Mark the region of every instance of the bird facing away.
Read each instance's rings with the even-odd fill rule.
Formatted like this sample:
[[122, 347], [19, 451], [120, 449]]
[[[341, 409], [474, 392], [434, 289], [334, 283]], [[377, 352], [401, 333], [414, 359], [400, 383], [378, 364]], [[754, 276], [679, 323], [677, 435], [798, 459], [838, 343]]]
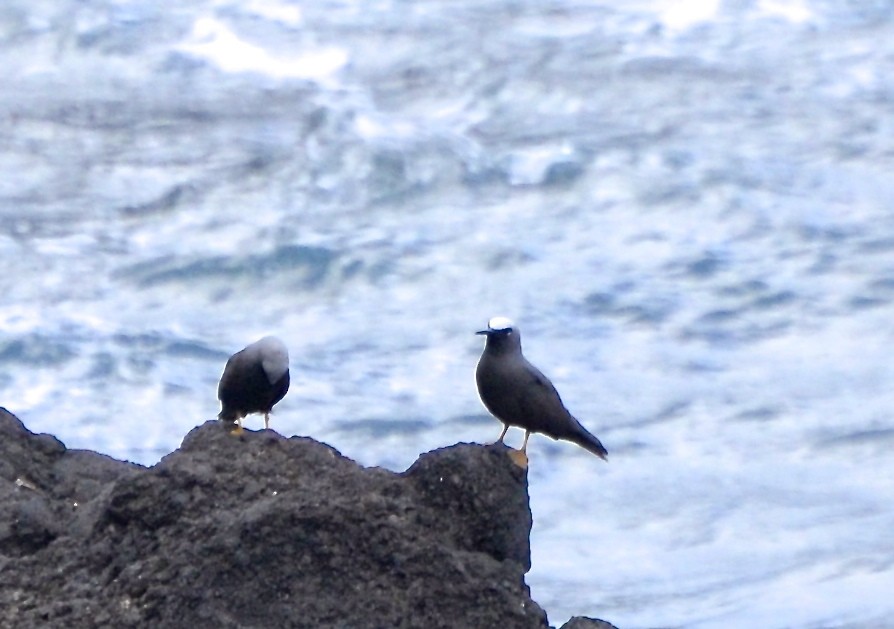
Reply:
[[242, 432], [242, 418], [251, 413], [264, 413], [265, 429], [269, 429], [269, 415], [274, 405], [282, 399], [288, 391], [290, 382], [288, 350], [283, 342], [276, 337], [268, 336], [253, 343], [231, 356], [227, 362], [219, 383], [218, 392], [221, 408], [218, 419], [237, 423], [236, 434]]
[[482, 403], [504, 426], [497, 443], [502, 443], [510, 425], [526, 429], [519, 464], [523, 466], [527, 463], [526, 448], [530, 433], [536, 432], [577, 444], [607, 461], [607, 452], [599, 440], [582, 426], [568, 411], [550, 380], [525, 358], [522, 353], [519, 330], [506, 317], [493, 317], [488, 323], [488, 329], [476, 332], [486, 336], [486, 344], [476, 370], [476, 383]]

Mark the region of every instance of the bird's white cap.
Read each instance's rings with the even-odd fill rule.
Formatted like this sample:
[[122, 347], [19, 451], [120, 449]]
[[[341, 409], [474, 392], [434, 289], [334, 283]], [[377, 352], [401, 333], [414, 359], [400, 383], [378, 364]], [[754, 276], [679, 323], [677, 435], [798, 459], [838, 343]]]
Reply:
[[288, 351], [284, 343], [278, 338], [271, 336], [266, 336], [248, 347], [254, 348], [254, 352], [261, 362], [263, 368], [271, 384], [277, 381], [289, 369], [289, 360]]
[[514, 327], [514, 323], [509, 318], [501, 316], [497, 316], [491, 318], [488, 322], [488, 329], [494, 331], [503, 331], [512, 329]]

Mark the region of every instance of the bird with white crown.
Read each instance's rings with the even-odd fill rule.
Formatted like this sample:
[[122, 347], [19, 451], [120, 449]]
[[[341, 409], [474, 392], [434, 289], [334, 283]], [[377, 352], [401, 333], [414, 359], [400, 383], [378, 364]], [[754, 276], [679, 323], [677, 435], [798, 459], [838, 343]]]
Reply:
[[547, 377], [524, 357], [521, 347], [520, 332], [510, 319], [503, 317], [493, 317], [488, 323], [488, 328], [475, 333], [487, 336], [485, 347], [476, 369], [476, 381], [480, 399], [489, 412], [505, 425], [497, 441], [501, 444], [510, 426], [517, 426], [526, 429], [522, 450], [511, 453], [513, 460], [522, 467], [527, 467], [526, 447], [531, 432], [541, 433], [556, 439], [571, 441], [607, 461], [607, 451], [600, 441], [585, 428], [565, 407], [556, 389]]

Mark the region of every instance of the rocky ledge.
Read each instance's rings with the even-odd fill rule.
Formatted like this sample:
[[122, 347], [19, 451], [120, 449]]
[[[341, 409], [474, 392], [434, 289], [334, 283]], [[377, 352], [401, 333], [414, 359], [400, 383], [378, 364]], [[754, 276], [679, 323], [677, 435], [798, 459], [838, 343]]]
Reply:
[[[190, 431], [180, 448], [149, 469], [85, 450], [69, 450], [52, 435], [31, 433], [12, 413], [0, 410], [0, 627], [27, 627], [327, 627], [372, 628], [417, 627], [548, 628], [546, 613], [530, 598], [523, 576], [530, 567], [529, 536], [532, 522], [525, 471], [512, 464], [503, 447], [460, 444], [424, 454], [407, 471], [399, 474], [378, 468], [364, 468], [327, 445], [302, 437], [285, 438], [270, 430], [233, 436], [221, 422], [211, 421]], [[566, 627], [612, 627], [600, 621], [575, 617]]]

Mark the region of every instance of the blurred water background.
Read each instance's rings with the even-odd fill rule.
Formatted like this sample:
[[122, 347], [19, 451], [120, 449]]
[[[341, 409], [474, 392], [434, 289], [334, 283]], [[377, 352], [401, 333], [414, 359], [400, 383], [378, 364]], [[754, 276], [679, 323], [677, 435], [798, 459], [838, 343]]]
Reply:
[[227, 356], [264, 334], [280, 335], [292, 351], [292, 390], [273, 415], [274, 430], [322, 439], [361, 463], [403, 471], [422, 452], [459, 441], [492, 442], [501, 428], [479, 404], [471, 376], [483, 342], [472, 334], [498, 313], [518, 322], [528, 357], [552, 378], [572, 411], [608, 446], [609, 465], [578, 448], [536, 436], [530, 443], [533, 538], [532, 594], [557, 626], [576, 613], [603, 617], [622, 627], [894, 627], [894, 109], [894, 6], [889, 2], [778, 0], [588, 2], [581, 0], [370, 1], [204, 0], [5, 0], [0, 8], [0, 295], [0, 402], [35, 431], [53, 432], [67, 444], [151, 465], [179, 444], [186, 431], [217, 414], [216, 385]]

